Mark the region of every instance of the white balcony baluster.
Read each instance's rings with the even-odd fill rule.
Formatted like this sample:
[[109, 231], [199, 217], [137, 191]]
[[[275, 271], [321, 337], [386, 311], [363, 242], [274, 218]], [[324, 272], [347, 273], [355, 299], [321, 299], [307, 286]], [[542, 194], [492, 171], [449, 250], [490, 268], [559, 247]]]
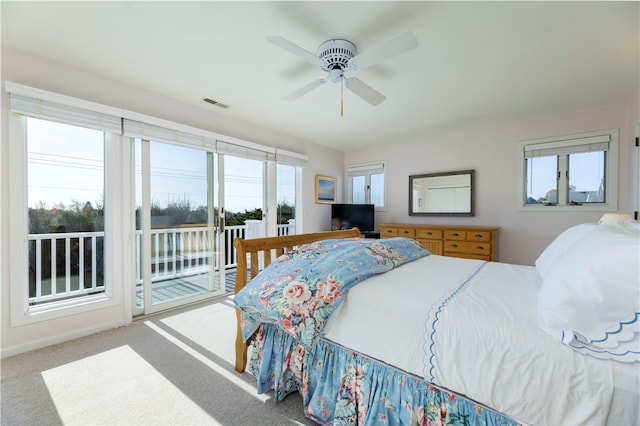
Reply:
[[[102, 253], [98, 254], [98, 245], [104, 241], [104, 232], [73, 232], [75, 233], [29, 234], [30, 248], [35, 251], [33, 258], [35, 264], [31, 266], [33, 273], [32, 293], [29, 298], [30, 305], [105, 291], [104, 276], [98, 276], [98, 269], [104, 270]], [[218, 270], [222, 264], [227, 270], [237, 267], [237, 255], [233, 246], [234, 238], [245, 237], [245, 226], [226, 226], [221, 244], [225, 246], [226, 254], [225, 259], [221, 259], [216, 249], [215, 234], [216, 228], [203, 226], [161, 229], [152, 229], [151, 234], [152, 282], [160, 281], [200, 274], [208, 272], [213, 261], [214, 270]], [[57, 241], [64, 241], [64, 252], [65, 282], [64, 291], [58, 291], [57, 282]], [[141, 285], [143, 281], [142, 270], [142, 230], [137, 230], [135, 239], [136, 284]], [[72, 242], [78, 240], [77, 264], [78, 289], [72, 289], [71, 285], [74, 269]], [[291, 231], [291, 227], [285, 224], [277, 226], [277, 235], [288, 235]], [[43, 241], [48, 241], [50, 259], [43, 259]], [[90, 263], [91, 273], [91, 284], [86, 286], [86, 263]], [[85, 262], [86, 250], [90, 250], [90, 262]], [[50, 290], [43, 293], [43, 286], [50, 282]], [[44, 270], [43, 261], [47, 261], [50, 271]]]

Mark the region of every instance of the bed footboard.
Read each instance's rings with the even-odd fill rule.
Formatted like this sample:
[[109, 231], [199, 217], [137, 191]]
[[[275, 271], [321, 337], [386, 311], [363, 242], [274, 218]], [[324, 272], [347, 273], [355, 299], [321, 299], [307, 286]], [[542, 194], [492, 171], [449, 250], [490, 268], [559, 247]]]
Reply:
[[[248, 281], [256, 276], [259, 271], [261, 256], [263, 261], [263, 267], [271, 263], [275, 259], [286, 251], [300, 245], [326, 239], [361, 238], [360, 232], [356, 227], [349, 230], [332, 231], [275, 237], [270, 237], [246, 240], [239, 238], [234, 239], [234, 245], [237, 255], [237, 267], [235, 283], [235, 294], [243, 288]], [[240, 310], [236, 308], [237, 324], [237, 332], [235, 346], [236, 359], [235, 364], [236, 371], [241, 372], [245, 371], [247, 360], [247, 343], [243, 342], [240, 324]]]

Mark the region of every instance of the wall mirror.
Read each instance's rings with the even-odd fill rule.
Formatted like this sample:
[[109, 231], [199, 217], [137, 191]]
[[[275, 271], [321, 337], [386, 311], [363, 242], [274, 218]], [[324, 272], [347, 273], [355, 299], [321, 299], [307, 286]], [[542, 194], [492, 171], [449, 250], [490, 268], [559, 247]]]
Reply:
[[474, 170], [459, 171], [414, 175], [409, 176], [409, 215], [414, 216], [474, 216]]

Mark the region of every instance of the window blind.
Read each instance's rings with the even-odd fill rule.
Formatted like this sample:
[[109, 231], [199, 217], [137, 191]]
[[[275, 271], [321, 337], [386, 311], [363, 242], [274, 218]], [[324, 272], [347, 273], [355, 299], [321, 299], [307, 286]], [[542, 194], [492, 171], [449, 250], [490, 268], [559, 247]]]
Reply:
[[610, 135], [602, 135], [584, 138], [532, 144], [524, 145], [524, 150], [525, 158], [530, 158], [563, 155], [588, 152], [609, 151]]
[[372, 164], [353, 166], [349, 166], [347, 169], [348, 176], [361, 176], [371, 174], [380, 174], [384, 173], [384, 163], [372, 163]]
[[308, 156], [306, 155], [288, 151], [280, 149], [276, 149], [276, 162], [293, 166], [306, 167], [308, 163]]
[[122, 130], [121, 117], [118, 115], [113, 115], [105, 112], [88, 109], [73, 105], [62, 104], [54, 101], [43, 99], [17, 93], [10, 93], [10, 108], [13, 113], [30, 117], [49, 120], [71, 125], [75, 125], [111, 133], [121, 134]]
[[270, 148], [265, 146], [262, 150], [254, 147], [236, 144], [218, 140], [216, 143], [216, 153], [222, 154], [262, 161], [275, 160], [275, 148]]
[[125, 136], [179, 145], [194, 148], [201, 148], [211, 151], [215, 150], [216, 138], [210, 138], [203, 134], [199, 134], [188, 132], [181, 130], [168, 128], [139, 121], [123, 119], [123, 133]]

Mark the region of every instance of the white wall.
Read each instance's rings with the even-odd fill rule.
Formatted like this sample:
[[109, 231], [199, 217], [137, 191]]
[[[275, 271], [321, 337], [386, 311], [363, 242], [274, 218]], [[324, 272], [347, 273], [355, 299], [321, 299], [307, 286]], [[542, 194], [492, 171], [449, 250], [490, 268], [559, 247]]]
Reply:
[[0, 149], [0, 201], [0, 280], [1, 340], [2, 356], [51, 344], [125, 324], [129, 316], [122, 304], [91, 312], [14, 328], [10, 327], [9, 293], [10, 283], [8, 232], [11, 225], [8, 219], [8, 188], [11, 183], [8, 173], [8, 131], [6, 126], [8, 114], [8, 98], [3, 82], [9, 81], [156, 117], [269, 146], [278, 147], [309, 155], [309, 165], [303, 171], [302, 184], [303, 210], [300, 218], [303, 232], [313, 232], [328, 229], [330, 220], [328, 206], [314, 203], [315, 174], [340, 176], [343, 170], [343, 153], [307, 141], [301, 140], [238, 120], [232, 119], [204, 103], [202, 107], [181, 103], [169, 98], [90, 73], [4, 46], [1, 47], [2, 71], [2, 133]]
[[[376, 224], [387, 223], [435, 224], [499, 226], [499, 261], [504, 262], [532, 265], [539, 254], [557, 234], [575, 224], [585, 222], [595, 222], [602, 216], [602, 212], [529, 212], [517, 211], [517, 168], [518, 162], [517, 141], [588, 132], [595, 130], [619, 128], [619, 176], [618, 212], [632, 213], [636, 209], [637, 175], [631, 169], [637, 167], [633, 162], [633, 142], [638, 121], [638, 97], [629, 103], [543, 118], [496, 127], [441, 135], [403, 143], [352, 150], [345, 153], [345, 165], [386, 160], [388, 166], [387, 211], [376, 213]], [[476, 169], [476, 213], [474, 217], [417, 217], [408, 215], [408, 175], [415, 174], [461, 170]], [[636, 176], [634, 185], [631, 176]]]

